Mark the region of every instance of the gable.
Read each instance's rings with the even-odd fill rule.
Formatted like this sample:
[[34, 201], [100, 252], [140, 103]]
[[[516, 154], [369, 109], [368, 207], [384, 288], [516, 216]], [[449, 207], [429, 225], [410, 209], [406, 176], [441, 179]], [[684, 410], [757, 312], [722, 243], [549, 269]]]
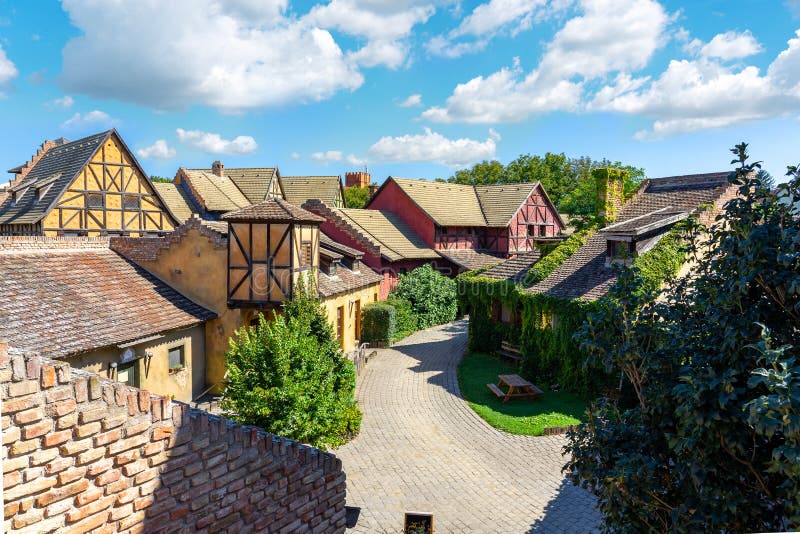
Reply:
[[319, 200], [332, 207], [344, 207], [342, 191], [341, 180], [339, 176], [281, 176], [281, 186], [285, 199], [292, 204], [299, 206], [310, 200]]

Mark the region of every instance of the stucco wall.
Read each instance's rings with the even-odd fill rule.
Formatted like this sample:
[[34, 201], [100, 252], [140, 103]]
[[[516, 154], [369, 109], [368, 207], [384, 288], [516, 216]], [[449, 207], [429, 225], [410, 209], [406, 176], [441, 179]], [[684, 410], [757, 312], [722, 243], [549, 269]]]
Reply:
[[361, 339], [357, 331], [357, 324], [360, 319], [357, 315], [356, 310], [358, 309], [355, 303], [360, 301], [360, 309], [363, 310], [364, 306], [375, 301], [376, 296], [380, 297], [380, 287], [378, 283], [374, 285], [348, 292], [335, 295], [327, 298], [322, 301], [327, 313], [330, 322], [336, 329], [337, 308], [341, 306], [344, 311], [344, 341], [341, 347], [347, 352], [354, 350], [357, 346], [356, 342]]

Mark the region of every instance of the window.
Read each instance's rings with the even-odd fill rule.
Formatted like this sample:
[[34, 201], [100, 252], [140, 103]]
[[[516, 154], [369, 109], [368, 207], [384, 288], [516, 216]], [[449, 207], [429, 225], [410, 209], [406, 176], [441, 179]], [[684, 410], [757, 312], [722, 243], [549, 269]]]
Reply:
[[337, 308], [336, 325], [336, 334], [342, 348], [344, 348], [344, 306], [340, 306]]
[[539, 226], [534, 224], [530, 224], [529, 226], [528, 224], [528, 236], [531, 237], [539, 237]]
[[173, 347], [168, 350], [168, 364], [169, 372], [173, 373], [182, 369], [185, 367], [185, 345], [178, 345], [180, 346]]
[[353, 259], [352, 264], [352, 271], [356, 272], [359, 271], [360, 267], [359, 260], [357, 259]]
[[101, 193], [87, 193], [86, 204], [88, 208], [103, 208], [105, 204], [104, 201], [104, 195]]
[[312, 243], [309, 241], [303, 241], [301, 244], [301, 259], [300, 257], [301, 266], [308, 266], [312, 264]]
[[129, 210], [140, 210], [140, 197], [136, 196], [125, 195], [123, 201], [123, 205], [124, 209]]
[[129, 386], [138, 387], [137, 364], [137, 359], [132, 361], [118, 364], [116, 371], [116, 377], [117, 381], [124, 383]]
[[554, 312], [551, 317], [551, 328], [552, 330], [556, 330], [558, 326], [558, 315]]
[[328, 273], [330, 276], [334, 276], [336, 273], [336, 266], [335, 262], [330, 262], [329, 266], [328, 267]]
[[355, 338], [360, 340], [361, 336], [361, 300], [355, 301], [355, 306], [354, 310], [355, 314]]
[[378, 293], [375, 293], [374, 296], [374, 302], [377, 302], [378, 300]]

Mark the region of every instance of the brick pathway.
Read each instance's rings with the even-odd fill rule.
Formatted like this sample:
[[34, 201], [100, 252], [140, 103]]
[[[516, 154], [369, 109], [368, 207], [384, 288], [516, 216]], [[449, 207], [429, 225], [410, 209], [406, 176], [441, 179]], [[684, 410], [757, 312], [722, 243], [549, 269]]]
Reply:
[[473, 412], [460, 396], [457, 381], [457, 365], [465, 350], [467, 322], [460, 321], [414, 334], [391, 349], [383, 350], [365, 366], [356, 394], [364, 416], [361, 432], [356, 439], [334, 452], [342, 459], [347, 477], [347, 505], [361, 508], [357, 525], [351, 532], [378, 533], [401, 533], [404, 510], [434, 512], [436, 534], [448, 532], [467, 533], [583, 532], [592, 531], [599, 518], [591, 494], [572, 485], [561, 475], [563, 436], [535, 437], [510, 435], [489, 426]]

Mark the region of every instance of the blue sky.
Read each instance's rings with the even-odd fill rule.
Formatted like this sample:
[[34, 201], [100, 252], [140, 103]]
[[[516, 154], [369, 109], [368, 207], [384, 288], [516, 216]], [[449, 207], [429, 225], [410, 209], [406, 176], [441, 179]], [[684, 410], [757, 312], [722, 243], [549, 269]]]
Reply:
[[781, 177], [786, 165], [800, 163], [800, 0], [483, 0], [333, 0], [329, 3], [291, 3], [287, 0], [65, 0], [61, 2], [0, 0], [0, 116], [3, 124], [0, 163], [4, 170], [24, 162], [42, 141], [62, 136], [73, 139], [115, 126], [150, 174], [173, 177], [178, 167], [207, 167], [217, 158], [229, 166], [279, 166], [283, 174], [340, 174], [367, 166], [379, 183], [389, 175], [425, 178], [448, 177], [456, 169], [487, 158], [506, 163], [523, 153], [563, 152], [571, 156], [605, 157], [645, 168], [651, 177], [729, 169], [730, 146], [743, 140], [774, 175]]

